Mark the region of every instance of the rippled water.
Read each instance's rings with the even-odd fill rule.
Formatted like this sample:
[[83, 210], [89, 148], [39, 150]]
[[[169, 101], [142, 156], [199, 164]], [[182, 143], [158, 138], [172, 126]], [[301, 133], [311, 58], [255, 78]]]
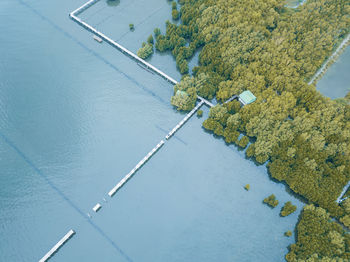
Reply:
[[[244, 153], [203, 131], [201, 127], [202, 120], [195, 116], [111, 199], [106, 193], [185, 116], [173, 110], [169, 102], [173, 87], [161, 78], [146, 71], [106, 43], [98, 44], [89, 33], [68, 18], [68, 13], [81, 5], [85, 1], [59, 0], [1, 0], [0, 5], [0, 58], [0, 261], [37, 261], [70, 229], [75, 229], [76, 235], [54, 255], [52, 261], [266, 261], [282, 261], [293, 238], [284, 238], [283, 233], [294, 228], [299, 212], [284, 218], [279, 217], [279, 207], [273, 210], [262, 204], [262, 199], [273, 192], [282, 203], [289, 200], [298, 205], [298, 212], [303, 204], [286, 192], [285, 187], [270, 180], [263, 166], [258, 167], [244, 157]], [[165, 29], [164, 21], [170, 18], [170, 3], [162, 0], [121, 1], [113, 7], [103, 0], [86, 12], [81, 17], [135, 52], [156, 26]], [[181, 78], [171, 56], [155, 54], [149, 61], [177, 79]], [[91, 209], [99, 201], [103, 206], [99, 213], [93, 214]], [[135, 32], [129, 32], [128, 23], [135, 23]], [[247, 183], [252, 185], [248, 193], [242, 188]], [[87, 218], [86, 213], [92, 213], [92, 219]]]

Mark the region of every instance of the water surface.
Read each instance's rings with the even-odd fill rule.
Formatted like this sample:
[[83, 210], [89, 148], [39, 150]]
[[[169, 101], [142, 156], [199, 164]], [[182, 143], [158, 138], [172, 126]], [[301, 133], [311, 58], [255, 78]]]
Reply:
[[[0, 261], [38, 261], [71, 227], [78, 233], [51, 259], [54, 261], [282, 261], [293, 238], [284, 238], [283, 233], [294, 228], [298, 212], [286, 218], [279, 217], [279, 208], [272, 210], [261, 203], [262, 199], [273, 192], [282, 203], [291, 199], [301, 210], [302, 204], [286, 192], [284, 186], [270, 181], [265, 168], [256, 166], [233, 147], [227, 147], [221, 139], [216, 139], [201, 129], [202, 120], [194, 117], [151, 159], [115, 197], [108, 199], [107, 192], [185, 116], [173, 110], [169, 102], [173, 87], [161, 78], [142, 69], [133, 61], [105, 43], [100, 44], [93, 40], [91, 34], [69, 19], [67, 14], [85, 2], [74, 0], [38, 0], [34, 1], [4, 0], [0, 2], [1, 47], [0, 52], [0, 212]], [[84, 14], [89, 22], [100, 23], [99, 29], [135, 51], [157, 25], [164, 31], [164, 20], [171, 19], [168, 1], [121, 1], [117, 6], [110, 6], [103, 0]], [[155, 54], [150, 61], [173, 77], [181, 78], [171, 56]], [[86, 215], [98, 201], [103, 204], [101, 211], [90, 219]], [[132, 21], [136, 26], [135, 32], [130, 33], [127, 26]], [[251, 190], [247, 193], [242, 186], [251, 183]], [[115, 15], [107, 19], [106, 14]]]
[[332, 99], [341, 98], [345, 96], [350, 90], [350, 48], [348, 45], [340, 56], [328, 69], [322, 77], [317, 83], [317, 89], [323, 94], [328, 97]]

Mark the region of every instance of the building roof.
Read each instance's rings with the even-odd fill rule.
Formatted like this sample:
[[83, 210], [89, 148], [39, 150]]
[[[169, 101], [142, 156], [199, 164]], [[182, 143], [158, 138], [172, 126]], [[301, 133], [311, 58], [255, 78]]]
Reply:
[[239, 95], [239, 99], [242, 104], [246, 105], [252, 103], [256, 100], [256, 98], [253, 94], [253, 93], [248, 90], [247, 90], [243, 92]]
[[187, 97], [188, 95], [185, 91], [179, 90], [177, 90], [176, 95], [177, 96]]

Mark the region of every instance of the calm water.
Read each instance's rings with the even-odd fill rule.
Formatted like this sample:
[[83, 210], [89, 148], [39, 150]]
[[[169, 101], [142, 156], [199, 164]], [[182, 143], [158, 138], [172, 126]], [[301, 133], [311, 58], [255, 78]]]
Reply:
[[345, 50], [340, 56], [334, 64], [332, 64], [323, 77], [318, 81], [317, 85], [317, 89], [323, 94], [328, 97], [332, 99], [341, 98], [345, 96], [350, 90], [350, 47], [348, 46]]
[[[68, 18], [68, 13], [85, 2], [78, 0], [1, 0], [0, 5], [0, 149], [0, 261], [37, 261], [72, 227], [77, 233], [52, 259], [52, 261], [160, 261], [283, 261], [288, 247], [295, 239], [283, 237], [283, 233], [294, 228], [302, 204], [287, 193], [283, 185], [270, 181], [264, 166], [257, 167], [233, 147], [227, 147], [221, 139], [216, 139], [201, 129], [202, 119], [194, 117], [150, 160], [114, 198], [108, 198], [107, 193], [139, 160], [165, 136], [166, 132], [184, 117], [172, 108], [169, 102], [172, 91], [171, 85], [159, 77], [148, 72], [110, 46], [93, 41], [91, 35]], [[103, 0], [81, 16], [135, 52], [157, 25], [164, 31], [164, 21], [170, 18], [170, 4], [165, 0], [121, 1], [115, 6], [109, 6]], [[298, 212], [286, 218], [278, 217], [280, 207], [272, 210], [261, 203], [262, 199], [271, 193], [275, 194], [282, 204], [289, 200], [298, 205]], [[150, 61], [175, 78], [180, 78], [172, 58], [166, 55], [155, 55]], [[104, 204], [101, 211], [89, 219], [86, 215], [97, 202]], [[128, 23], [134, 23], [137, 29], [131, 34], [128, 29]], [[248, 193], [242, 188], [247, 183], [252, 185]], [[108, 202], [102, 202], [105, 196]]]

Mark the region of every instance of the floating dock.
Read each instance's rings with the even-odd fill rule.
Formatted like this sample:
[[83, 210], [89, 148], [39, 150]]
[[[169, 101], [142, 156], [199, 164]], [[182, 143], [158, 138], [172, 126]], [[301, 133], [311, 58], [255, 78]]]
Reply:
[[146, 163], [164, 144], [165, 143], [162, 139], [157, 145], [139, 162], [123, 179], [107, 194], [111, 197], [130, 179], [142, 165]]
[[93, 207], [93, 211], [96, 212], [98, 212], [101, 208], [102, 207], [100, 203], [98, 203]]
[[184, 119], [179, 122], [168, 134], [165, 138], [167, 140], [183, 126], [187, 121], [205, 102], [203, 101], [201, 101], [198, 105], [189, 112]]
[[61, 247], [75, 234], [75, 231], [73, 230], [71, 230], [58, 242], [57, 243], [44, 257], [39, 260], [39, 262], [44, 262], [46, 261]]

